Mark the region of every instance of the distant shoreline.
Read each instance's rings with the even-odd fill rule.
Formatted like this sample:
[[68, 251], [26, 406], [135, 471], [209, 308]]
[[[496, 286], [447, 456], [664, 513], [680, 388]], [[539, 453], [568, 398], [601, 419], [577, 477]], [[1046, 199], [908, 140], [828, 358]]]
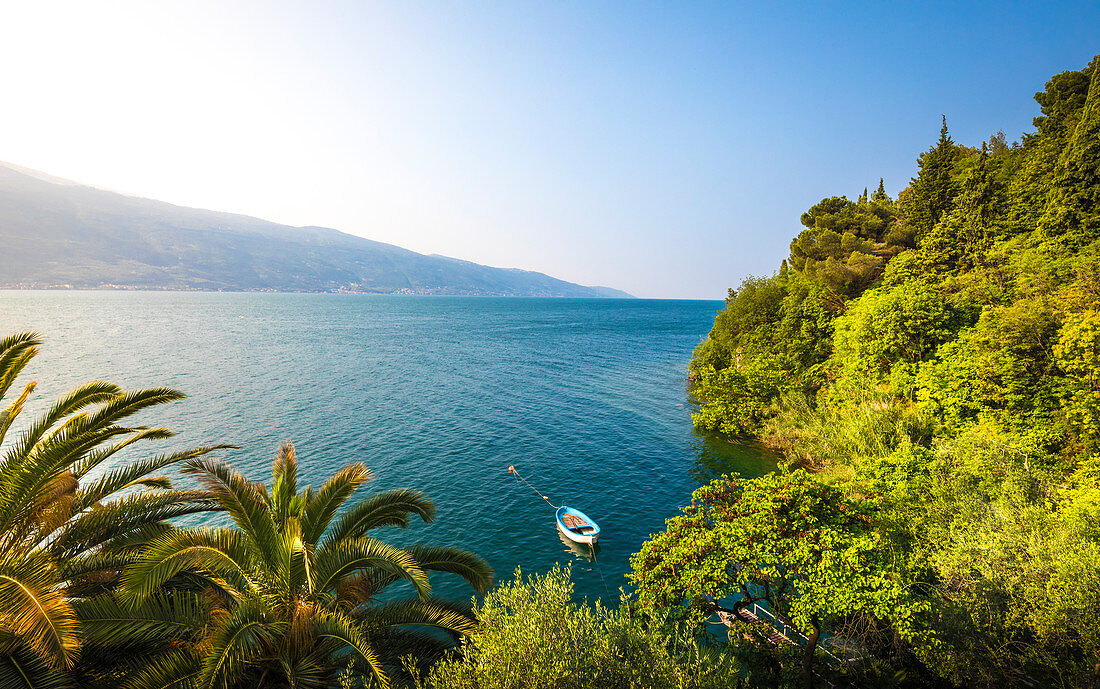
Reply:
[[635, 300], [640, 298], [624, 293], [625, 296], [569, 296], [549, 294], [544, 295], [473, 292], [429, 291], [400, 290], [391, 292], [356, 290], [336, 288], [327, 290], [295, 290], [254, 288], [232, 289], [189, 287], [143, 286], [117, 285], [81, 286], [63, 284], [59, 285], [0, 285], [0, 291], [40, 291], [75, 292], [79, 291], [100, 292], [170, 292], [193, 293], [243, 293], [278, 294], [331, 294], [393, 296], [489, 297], [500, 298], [592, 299], [597, 300]]
[[35, 287], [0, 285], [0, 292], [64, 292], [77, 293], [82, 292], [176, 293], [199, 294], [287, 294], [340, 295], [386, 297], [419, 297], [517, 299], [542, 299], [564, 301], [576, 300], [609, 302], [620, 301], [628, 302], [665, 301], [724, 303], [724, 299], [718, 298], [678, 297], [637, 297], [632, 295], [623, 297], [532, 295], [428, 293], [353, 292], [349, 291], [265, 290], [258, 289], [244, 290], [156, 287], [87, 287], [65, 286]]

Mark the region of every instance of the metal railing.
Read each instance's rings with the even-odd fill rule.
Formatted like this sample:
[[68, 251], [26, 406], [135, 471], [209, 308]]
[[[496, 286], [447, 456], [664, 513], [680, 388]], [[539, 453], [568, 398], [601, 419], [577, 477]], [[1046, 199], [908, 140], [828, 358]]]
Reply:
[[[769, 610], [755, 602], [747, 608], [756, 618], [766, 622], [779, 631], [782, 636], [794, 644], [804, 645], [809, 643], [809, 638], [799, 630], [785, 623]], [[831, 638], [819, 639], [817, 648], [834, 663], [843, 664], [859, 661], [860, 655], [842, 658], [833, 651], [839, 651], [846, 656], [850, 653], [850, 649], [841, 649]]]

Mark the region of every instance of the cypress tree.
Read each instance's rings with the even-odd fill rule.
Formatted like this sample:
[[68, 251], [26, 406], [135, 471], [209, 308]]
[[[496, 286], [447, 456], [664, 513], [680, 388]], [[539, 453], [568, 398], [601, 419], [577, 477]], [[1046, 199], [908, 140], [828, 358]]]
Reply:
[[965, 178], [959, 200], [960, 206], [973, 225], [981, 230], [980, 235], [986, 236], [1003, 209], [1002, 186], [994, 177], [987, 144], [983, 143], [977, 167]]
[[880, 177], [880, 182], [877, 189], [874, 193], [871, 198], [872, 201], [881, 203], [889, 200], [884, 188], [884, 179]]
[[928, 234], [940, 219], [952, 209], [956, 191], [952, 178], [954, 164], [958, 154], [955, 144], [950, 137], [944, 116], [939, 139], [935, 145], [918, 159], [919, 172], [917, 177], [911, 179], [911, 185], [902, 208], [906, 218], [906, 222], [913, 227], [918, 243]]
[[920, 248], [920, 254], [926, 266], [932, 270], [950, 272], [959, 269], [968, 270], [981, 263], [991, 243], [998, 232], [997, 227], [1001, 220], [1004, 207], [1003, 187], [994, 177], [987, 144], [983, 143], [977, 165], [966, 173], [953, 210], [942, 219], [924, 239]]

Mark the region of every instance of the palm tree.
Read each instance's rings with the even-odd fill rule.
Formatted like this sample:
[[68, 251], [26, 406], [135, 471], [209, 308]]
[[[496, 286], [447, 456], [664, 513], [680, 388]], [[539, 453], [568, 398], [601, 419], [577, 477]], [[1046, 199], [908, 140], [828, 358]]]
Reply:
[[[78, 607], [82, 602], [111, 589], [145, 540], [168, 529], [168, 519], [221, 508], [204, 490], [172, 491], [170, 479], [149, 475], [180, 461], [197, 459], [217, 448], [205, 447], [147, 458], [106, 470], [106, 465], [117, 453], [141, 441], [168, 438], [173, 434], [166, 428], [128, 425], [123, 422], [140, 411], [184, 397], [175, 390], [160, 388], [127, 392], [112, 383], [97, 381], [77, 387], [28, 424], [17, 437], [5, 441], [36, 387], [31, 381], [0, 412], [0, 672], [0, 686], [39, 689], [67, 686], [83, 642]], [[0, 405], [5, 401], [19, 374], [36, 355], [42, 339], [35, 333], [26, 332], [0, 339]]]
[[[220, 461], [190, 460], [183, 471], [197, 478], [235, 522], [236, 527], [170, 531], [154, 539], [126, 572], [120, 597], [125, 605], [140, 606], [160, 595], [161, 600], [200, 595], [212, 613], [191, 644], [131, 673], [124, 686], [209, 689], [236, 687], [332, 687], [338, 683], [340, 670], [350, 665], [381, 687], [388, 687], [401, 655], [434, 658], [458, 636], [471, 633], [476, 624], [469, 605], [430, 598], [429, 571], [455, 573], [483, 593], [492, 583], [492, 572], [482, 558], [457, 548], [422, 546], [402, 550], [367, 535], [381, 526], [406, 527], [414, 515], [429, 523], [434, 517], [434, 506], [416, 490], [391, 490], [368, 496], [337, 516], [342, 505], [373, 475], [361, 462], [345, 466], [318, 489], [298, 489], [298, 465], [293, 444], [281, 444], [273, 463], [273, 487], [250, 481]], [[407, 582], [415, 593], [414, 598], [378, 597], [395, 582]]]

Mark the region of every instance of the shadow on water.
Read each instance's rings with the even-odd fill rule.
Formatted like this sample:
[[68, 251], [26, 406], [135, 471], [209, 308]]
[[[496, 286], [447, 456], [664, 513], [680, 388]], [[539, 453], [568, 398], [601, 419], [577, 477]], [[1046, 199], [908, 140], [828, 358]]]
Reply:
[[566, 551], [577, 559], [589, 562], [595, 564], [600, 550], [600, 546], [598, 542], [592, 545], [573, 542], [568, 539], [558, 531], [558, 535], [559, 539], [565, 547]]
[[706, 484], [727, 474], [736, 473], [746, 478], [756, 478], [776, 471], [778, 467], [778, 459], [775, 454], [759, 443], [750, 443], [715, 434], [709, 434], [696, 431], [692, 434], [691, 446], [696, 456], [695, 464], [689, 469], [689, 474], [700, 486]]
[[594, 574], [599, 577], [603, 598], [606, 602], [612, 600], [612, 593], [597, 558], [601, 548], [599, 543], [591, 544], [577, 543], [569, 540], [559, 531], [558, 536], [567, 553], [577, 560], [572, 566], [574, 575], [580, 570], [590, 575]]

